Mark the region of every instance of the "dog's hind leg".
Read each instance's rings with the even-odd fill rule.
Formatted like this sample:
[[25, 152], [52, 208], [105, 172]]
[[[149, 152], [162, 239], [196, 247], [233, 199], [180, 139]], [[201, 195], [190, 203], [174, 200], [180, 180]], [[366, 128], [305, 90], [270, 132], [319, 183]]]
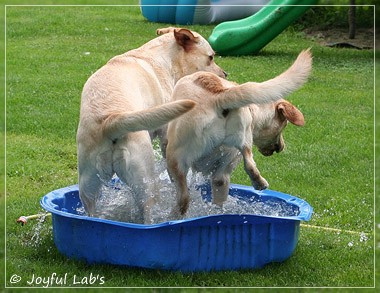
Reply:
[[155, 202], [159, 190], [156, 185], [158, 184], [155, 179], [154, 165], [155, 165], [153, 149], [149, 135], [147, 131], [131, 132], [125, 137], [119, 140], [114, 146], [113, 161], [113, 168], [118, 177], [132, 189], [133, 196], [138, 210], [136, 220], [141, 223], [151, 223], [151, 216], [150, 211], [152, 206]]
[[95, 168], [91, 169], [87, 168], [79, 177], [79, 193], [80, 199], [86, 212], [90, 216], [95, 216], [96, 208], [96, 201], [100, 196], [101, 184], [102, 184], [100, 179]]
[[212, 202], [217, 205], [221, 207], [227, 199], [229, 191], [230, 181], [231, 175], [233, 171], [241, 160], [241, 156], [239, 151], [234, 147], [230, 147], [224, 146], [219, 148], [219, 152], [218, 157], [222, 158], [218, 162], [216, 169], [212, 173], [211, 177], [212, 193]]
[[183, 168], [180, 167], [178, 161], [171, 155], [167, 157], [167, 166], [169, 175], [171, 179], [174, 183], [176, 188], [176, 204], [174, 208], [171, 213], [171, 217], [178, 219], [186, 213], [188, 209], [190, 200], [190, 196], [187, 184], [186, 178], [188, 169], [187, 167]]
[[249, 176], [253, 187], [258, 190], [262, 190], [267, 188], [270, 186], [269, 185], [265, 178], [262, 177], [253, 159], [252, 151], [251, 150], [248, 146], [244, 146], [241, 152], [243, 156], [244, 166], [245, 171]]

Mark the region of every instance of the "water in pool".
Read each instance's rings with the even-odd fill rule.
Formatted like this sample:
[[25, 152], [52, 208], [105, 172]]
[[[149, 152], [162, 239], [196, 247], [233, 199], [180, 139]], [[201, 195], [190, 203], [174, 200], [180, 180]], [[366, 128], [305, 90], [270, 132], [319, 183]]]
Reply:
[[[247, 214], [273, 216], [295, 216], [299, 212], [293, 206], [279, 200], [260, 201], [258, 198], [252, 198], [248, 200], [243, 200], [230, 195], [222, 208], [213, 204], [202, 197], [202, 191], [197, 187], [207, 182], [207, 179], [200, 173], [194, 173], [190, 171], [187, 177], [188, 185], [190, 189], [191, 201], [188, 212], [184, 217], [185, 219], [218, 214]], [[137, 222], [135, 205], [131, 189], [125, 184], [118, 180], [114, 180], [110, 183], [105, 183], [102, 188], [102, 194], [97, 203], [97, 212], [96, 217], [118, 221], [129, 222]], [[161, 159], [157, 162], [156, 169], [158, 175], [157, 180], [160, 187], [159, 202], [153, 207], [152, 214], [153, 223], [158, 223], [176, 219], [170, 218], [170, 213], [175, 203], [175, 189], [173, 183], [171, 183], [166, 168], [166, 162]], [[79, 208], [77, 213], [84, 214], [83, 208]]]

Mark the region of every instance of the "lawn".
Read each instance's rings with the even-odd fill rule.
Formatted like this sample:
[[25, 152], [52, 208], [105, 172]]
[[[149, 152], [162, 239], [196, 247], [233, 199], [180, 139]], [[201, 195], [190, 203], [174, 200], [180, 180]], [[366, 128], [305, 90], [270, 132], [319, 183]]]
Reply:
[[[273, 77], [287, 68], [301, 50], [311, 47], [314, 57], [313, 72], [308, 84], [287, 98], [305, 114], [306, 125], [302, 128], [289, 125], [284, 134], [287, 146], [284, 152], [265, 158], [254, 149], [256, 163], [272, 189], [295, 195], [309, 202], [314, 209], [312, 220], [301, 227], [299, 241], [294, 254], [285, 262], [271, 264], [259, 270], [181, 274], [183, 273], [105, 265], [89, 265], [81, 261], [68, 259], [58, 252], [53, 241], [51, 223], [48, 217], [45, 222], [31, 221], [25, 226], [16, 225], [18, 216], [42, 212], [39, 202], [40, 198], [52, 190], [77, 183], [76, 148], [75, 138], [79, 115], [80, 96], [83, 85], [89, 76], [112, 57], [139, 46], [155, 37], [155, 30], [167, 25], [147, 22], [142, 16], [138, 7], [117, 6], [7, 6], [6, 16], [6, 169], [5, 234], [6, 238], [5, 263], [6, 272], [4, 279], [6, 287], [37, 287], [42, 285], [28, 283], [34, 276], [48, 277], [55, 273], [58, 277], [67, 274], [67, 286], [102, 287], [293, 287], [374, 287], [375, 246], [380, 241], [374, 239], [375, 220], [374, 173], [374, 54], [372, 50], [357, 50], [325, 47], [290, 27], [255, 56], [229, 57], [217, 57], [216, 62], [229, 73], [229, 79], [240, 83], [248, 81], [262, 81]], [[240, 165], [231, 178], [234, 183], [249, 185], [249, 180]], [[98, 276], [105, 281], [86, 285], [74, 284], [74, 278]], [[210, 35], [214, 26], [187, 26], [206, 37]], [[13, 275], [21, 276], [20, 282], [10, 283]]]

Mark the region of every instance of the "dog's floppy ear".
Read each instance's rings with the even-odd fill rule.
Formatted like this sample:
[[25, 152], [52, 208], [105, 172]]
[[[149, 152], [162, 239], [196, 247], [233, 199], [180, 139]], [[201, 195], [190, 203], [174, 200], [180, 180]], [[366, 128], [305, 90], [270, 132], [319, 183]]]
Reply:
[[278, 103], [276, 107], [278, 112], [285, 117], [288, 121], [297, 126], [303, 126], [305, 123], [303, 114], [293, 105], [289, 102], [287, 101], [283, 101]]
[[176, 41], [179, 45], [185, 49], [185, 51], [189, 51], [192, 47], [192, 46], [198, 42], [198, 37], [193, 34], [190, 30], [186, 29], [182, 29], [176, 28], [178, 29], [174, 29], [174, 34]]

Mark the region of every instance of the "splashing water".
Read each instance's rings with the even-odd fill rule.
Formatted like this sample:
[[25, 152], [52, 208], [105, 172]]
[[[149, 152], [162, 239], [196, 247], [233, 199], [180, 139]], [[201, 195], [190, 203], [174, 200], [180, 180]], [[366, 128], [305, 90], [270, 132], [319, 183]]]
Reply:
[[44, 211], [39, 214], [41, 215], [37, 220], [37, 224], [32, 226], [32, 227], [31, 231], [27, 232], [25, 236], [22, 239], [22, 245], [25, 246], [38, 247], [42, 243], [44, 239], [44, 234], [49, 235], [52, 228], [50, 225], [44, 225], [44, 223], [48, 214]]
[[[229, 196], [222, 208], [204, 199], [206, 192], [197, 187], [208, 183], [208, 178], [199, 173], [195, 173], [190, 170], [187, 176], [187, 180], [191, 198], [189, 209], [184, 218], [193, 218], [218, 214], [246, 214], [287, 217], [297, 215], [298, 210], [294, 210], [294, 206], [278, 200], [268, 200], [264, 202], [256, 198], [241, 200], [243, 199], [233, 196]], [[102, 190], [102, 194], [97, 202], [96, 213], [96, 217], [118, 221], [127, 222], [138, 222], [139, 217], [132, 191], [126, 184], [115, 178], [111, 182], [103, 185]], [[159, 185], [159, 194], [157, 202], [152, 208], [151, 215], [153, 223], [159, 223], [173, 220], [177, 220], [170, 217], [171, 212], [175, 204], [176, 193], [174, 185], [171, 181], [167, 172], [165, 160], [162, 159], [157, 162], [156, 169], [158, 175], [155, 183]], [[83, 207], [76, 211], [80, 214], [85, 214]]]

